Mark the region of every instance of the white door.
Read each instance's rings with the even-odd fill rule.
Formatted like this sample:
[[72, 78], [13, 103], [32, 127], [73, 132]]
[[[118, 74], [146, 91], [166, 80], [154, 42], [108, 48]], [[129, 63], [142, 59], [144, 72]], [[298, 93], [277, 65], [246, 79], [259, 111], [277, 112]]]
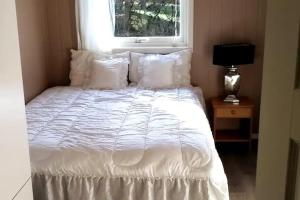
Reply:
[[[300, 30], [299, 31], [298, 40], [298, 58], [297, 65], [296, 78], [295, 87], [293, 95], [292, 113], [291, 134], [291, 140], [292, 145], [290, 146], [289, 159], [288, 167], [287, 188], [286, 186], [287, 190], [286, 198], [289, 200], [291, 199], [300, 200], [300, 156], [299, 152], [300, 146]], [[300, 16], [300, 9], [298, 9], [298, 13]], [[299, 29], [300, 29], [300, 19], [299, 21]], [[297, 5], [300, 7], [300, 4]]]
[[299, 155], [300, 139], [300, 108], [299, 51], [299, 44], [300, 0], [267, 0], [267, 7], [265, 55], [263, 74], [263, 82], [261, 112], [260, 132], [257, 175], [256, 192], [257, 200], [289, 200], [300, 199], [300, 164], [297, 163], [300, 161]]
[[19, 199], [26, 200], [31, 200], [32, 196], [30, 176], [31, 175], [30, 168], [29, 156], [26, 129], [25, 110], [22, 80], [19, 44], [18, 35], [15, 2], [14, 0], [1, 0], [0, 3], [0, 199], [3, 200]]

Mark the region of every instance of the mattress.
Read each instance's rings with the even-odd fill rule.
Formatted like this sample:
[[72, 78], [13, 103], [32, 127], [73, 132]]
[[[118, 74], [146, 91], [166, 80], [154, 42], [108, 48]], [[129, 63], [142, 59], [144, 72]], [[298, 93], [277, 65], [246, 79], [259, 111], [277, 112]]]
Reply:
[[[179, 188], [186, 190], [185, 195], [191, 195], [191, 186], [195, 187], [202, 199], [228, 199], [227, 181], [222, 164], [215, 148], [214, 142], [206, 115], [202, 93], [199, 88], [180, 88], [165, 90], [149, 90], [133, 87], [122, 90], [85, 90], [73, 87], [56, 87], [47, 90], [28, 104], [26, 107], [32, 171], [34, 188], [36, 184], [35, 198], [56, 199], [70, 199], [119, 199], [120, 192], [115, 188], [122, 188], [128, 196], [120, 199], [133, 199], [133, 189], [150, 180], [151, 189], [155, 188], [155, 179], [165, 188], [162, 194], [165, 200], [170, 195]], [[155, 190], [149, 192], [149, 184], [147, 183], [145, 199], [155, 198]], [[96, 190], [102, 190], [106, 191], [98, 198]], [[70, 198], [72, 191], [81, 193]], [[42, 191], [41, 184], [48, 191]]]

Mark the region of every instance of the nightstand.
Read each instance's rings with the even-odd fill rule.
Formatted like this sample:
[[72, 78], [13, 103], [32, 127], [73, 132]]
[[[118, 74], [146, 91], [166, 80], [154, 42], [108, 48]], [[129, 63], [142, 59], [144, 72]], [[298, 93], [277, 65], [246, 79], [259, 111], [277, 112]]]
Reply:
[[[245, 97], [240, 98], [240, 103], [236, 105], [229, 103], [225, 103], [222, 98], [216, 98], [212, 99], [213, 115], [213, 125], [212, 123], [213, 135], [216, 142], [234, 142], [247, 143], [249, 146], [249, 150], [251, 147], [251, 138], [253, 118], [254, 108], [254, 104], [249, 98]], [[239, 127], [236, 129], [218, 129], [218, 119], [236, 120], [240, 121], [239, 122]]]

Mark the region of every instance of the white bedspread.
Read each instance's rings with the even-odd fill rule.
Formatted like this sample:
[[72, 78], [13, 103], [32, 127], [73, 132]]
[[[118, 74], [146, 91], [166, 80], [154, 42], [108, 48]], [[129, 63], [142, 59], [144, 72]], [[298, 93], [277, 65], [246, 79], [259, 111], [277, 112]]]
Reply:
[[166, 178], [209, 179], [213, 187], [225, 196], [227, 192], [227, 182], [222, 165], [216, 150], [208, 121], [203, 106], [199, 101], [202, 97], [201, 90], [196, 88], [183, 88], [157, 91], [140, 89], [135, 87], [131, 87], [123, 90], [111, 91], [83, 90], [78, 88], [68, 87], [56, 87], [47, 90], [26, 106], [30, 147], [31, 161], [33, 174], [39, 174], [59, 176], [100, 177], [114, 178], [118, 177], [145, 178]]

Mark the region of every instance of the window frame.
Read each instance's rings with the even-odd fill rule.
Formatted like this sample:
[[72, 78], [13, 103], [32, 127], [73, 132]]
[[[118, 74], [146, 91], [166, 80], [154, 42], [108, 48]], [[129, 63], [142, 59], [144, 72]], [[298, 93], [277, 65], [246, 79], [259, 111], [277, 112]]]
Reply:
[[122, 49], [148, 49], [148, 48], [152, 50], [156, 47], [163, 48], [167, 51], [166, 49], [174, 47], [175, 48], [193, 48], [193, 29], [194, 7], [194, 0], [180, 0], [180, 14], [181, 18], [180, 27], [180, 36], [170, 37], [114, 37], [115, 43], [119, 46], [113, 49], [117, 49], [115, 50]]

